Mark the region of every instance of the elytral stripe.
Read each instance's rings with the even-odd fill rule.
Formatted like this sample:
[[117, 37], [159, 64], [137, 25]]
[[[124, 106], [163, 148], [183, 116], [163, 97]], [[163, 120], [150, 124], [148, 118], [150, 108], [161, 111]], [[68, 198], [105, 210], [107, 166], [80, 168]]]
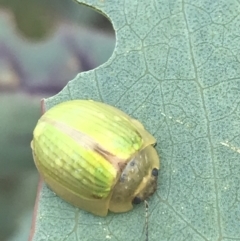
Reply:
[[94, 139], [93, 139], [89, 136], [73, 128], [66, 124], [49, 118], [44, 116], [42, 116], [42, 118], [38, 121], [43, 122], [45, 122], [50, 124], [57, 128], [65, 134], [69, 136], [78, 143], [78, 144], [86, 149], [92, 150], [96, 152], [100, 155], [104, 157], [108, 162], [112, 164], [114, 168], [118, 171], [122, 171], [123, 166], [125, 166], [125, 160], [116, 156], [107, 150], [98, 143], [96, 143]]
[[[81, 108], [79, 111], [79, 115], [81, 115], [84, 111], [84, 116], [88, 116], [92, 118], [93, 116], [97, 117], [92, 119], [92, 121], [97, 122], [102, 125], [106, 125], [111, 126], [111, 129], [114, 129], [116, 133], [123, 136], [125, 140], [129, 139], [130, 141], [133, 136], [138, 136], [139, 139], [141, 139], [141, 136], [136, 129], [132, 122], [128, 118], [120, 116], [119, 114], [115, 114], [114, 117], [109, 111], [104, 108], [98, 108], [94, 106], [88, 105], [86, 106], [81, 106]], [[99, 117], [101, 120], [101, 116], [102, 116], [107, 120], [112, 120], [110, 121], [98, 121]], [[117, 120], [113, 119], [117, 117]], [[120, 125], [117, 123], [120, 122]]]

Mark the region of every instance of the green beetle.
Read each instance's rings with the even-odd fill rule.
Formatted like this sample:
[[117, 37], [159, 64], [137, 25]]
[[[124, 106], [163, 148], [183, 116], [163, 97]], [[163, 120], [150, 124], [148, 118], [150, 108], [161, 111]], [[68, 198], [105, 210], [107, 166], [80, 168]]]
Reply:
[[59, 196], [73, 205], [99, 216], [106, 216], [109, 210], [113, 212], [125, 212], [131, 210], [134, 203], [139, 203], [154, 193], [156, 189], [158, 172], [160, 164], [156, 150], [153, 146], [156, 142], [155, 138], [148, 132], [144, 128], [140, 122], [130, 117], [119, 109], [103, 103], [90, 100], [75, 100], [64, 102], [55, 106], [43, 114], [39, 120], [34, 130], [31, 146], [35, 163], [38, 170], [49, 187]]

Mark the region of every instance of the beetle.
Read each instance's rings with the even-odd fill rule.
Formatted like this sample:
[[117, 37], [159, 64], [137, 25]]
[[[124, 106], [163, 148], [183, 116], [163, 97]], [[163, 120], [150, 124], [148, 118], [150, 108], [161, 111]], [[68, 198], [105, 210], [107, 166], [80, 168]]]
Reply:
[[132, 209], [134, 204], [138, 204], [145, 200], [155, 192], [157, 185], [157, 180], [160, 163], [158, 155], [154, 147], [156, 140], [144, 127], [138, 120], [132, 118], [122, 111], [114, 107], [104, 103], [91, 100], [71, 100], [59, 104], [51, 108], [42, 115], [38, 121], [33, 133], [33, 139], [31, 142], [33, 157], [36, 167], [46, 183], [56, 194], [66, 201], [77, 207], [99, 216], [106, 216], [109, 211], [117, 213], [126, 212]]

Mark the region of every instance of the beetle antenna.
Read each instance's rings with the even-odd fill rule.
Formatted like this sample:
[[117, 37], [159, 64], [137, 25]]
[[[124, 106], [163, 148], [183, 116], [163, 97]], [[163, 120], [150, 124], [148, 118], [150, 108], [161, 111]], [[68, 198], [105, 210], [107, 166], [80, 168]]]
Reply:
[[149, 206], [147, 201], [145, 200], [144, 199], [145, 209], [145, 224], [146, 238], [145, 240], [148, 241], [148, 208]]

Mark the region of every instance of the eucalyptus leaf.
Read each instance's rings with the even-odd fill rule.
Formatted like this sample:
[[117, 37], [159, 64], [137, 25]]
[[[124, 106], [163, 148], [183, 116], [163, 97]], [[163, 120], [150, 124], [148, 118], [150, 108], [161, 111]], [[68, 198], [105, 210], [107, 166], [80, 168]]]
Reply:
[[[81, 2], [89, 5], [101, 12], [111, 20], [116, 33], [116, 47], [110, 59], [104, 64], [93, 70], [79, 74], [57, 95], [47, 99], [45, 103], [47, 109], [58, 103], [71, 99], [90, 99], [99, 100], [118, 107], [142, 122], [157, 139], [157, 149], [161, 159], [158, 190], [149, 201], [149, 240], [174, 241], [220, 241], [240, 240], [240, 106], [240, 4], [237, 0], [219, 1], [206, 0], [192, 1], [167, 0], [131, 1], [114, 0], [108, 1], [89, 0]], [[44, 184], [40, 189], [36, 208], [32, 240], [76, 241], [105, 240], [117, 241], [124, 240], [145, 240], [145, 211], [142, 203], [129, 212], [121, 214], [110, 213], [106, 218], [97, 217], [71, 206], [56, 196]]]

